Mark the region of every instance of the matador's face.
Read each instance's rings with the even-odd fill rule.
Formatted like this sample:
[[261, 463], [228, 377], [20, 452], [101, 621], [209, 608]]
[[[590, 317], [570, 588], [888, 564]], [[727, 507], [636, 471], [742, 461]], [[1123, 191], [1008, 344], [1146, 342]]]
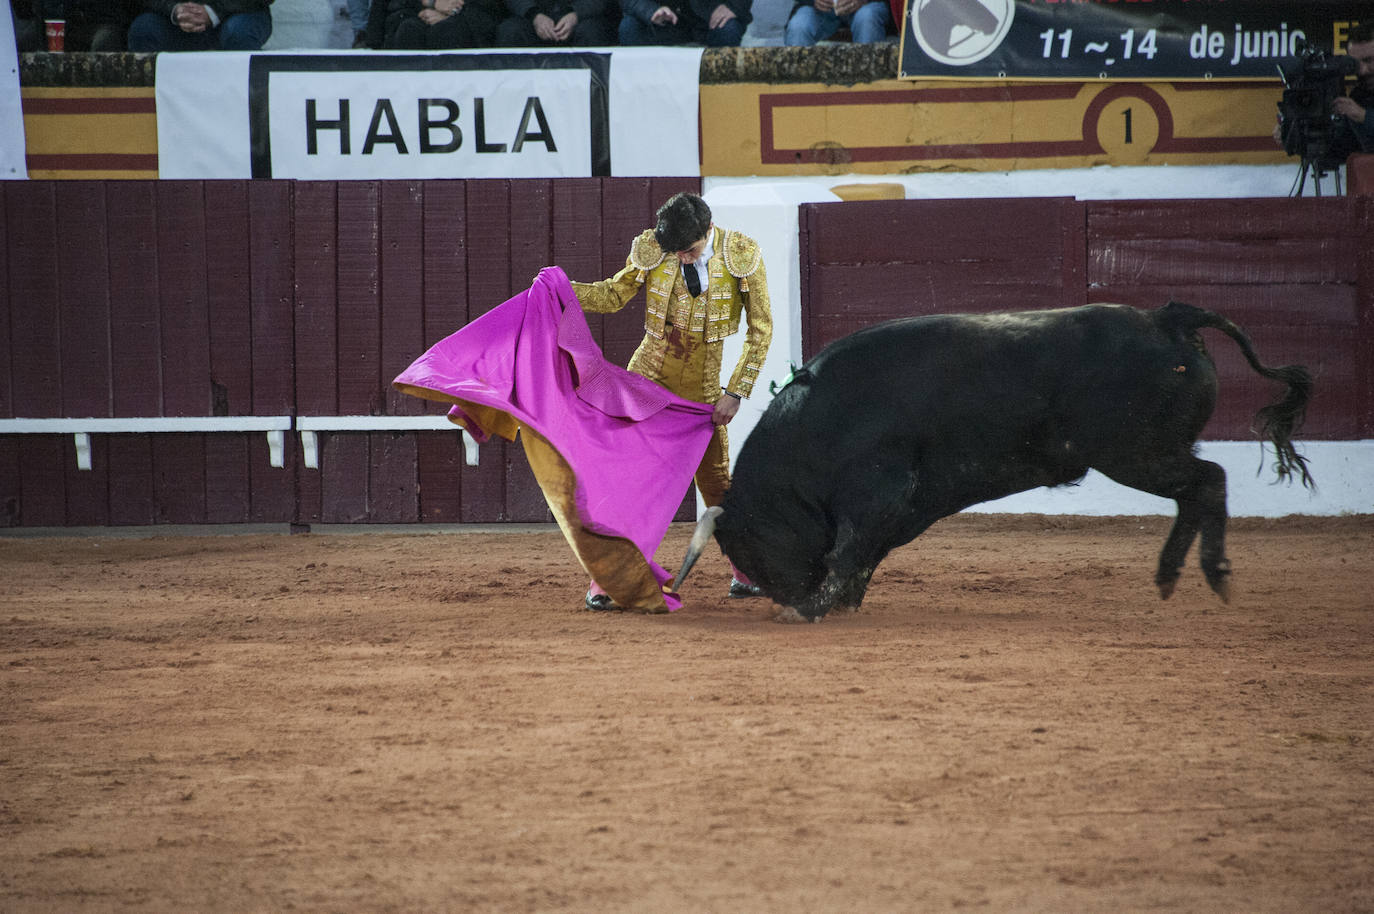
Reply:
[[704, 236], [687, 249], [677, 252], [676, 255], [681, 264], [685, 265], [696, 262], [700, 257], [704, 250], [708, 242], [708, 236]]

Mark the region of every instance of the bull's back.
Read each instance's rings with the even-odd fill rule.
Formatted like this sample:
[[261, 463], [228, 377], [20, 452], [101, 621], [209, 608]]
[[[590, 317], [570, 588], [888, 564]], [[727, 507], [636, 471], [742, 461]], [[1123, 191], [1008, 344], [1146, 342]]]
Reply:
[[1194, 440], [1210, 415], [1216, 388], [1211, 362], [1202, 346], [1161, 329], [1155, 314], [1122, 305], [1098, 304], [1066, 309], [971, 315], [932, 315], [888, 321], [837, 340], [806, 363], [771, 403], [739, 454], [734, 485], [773, 497], [799, 487], [813, 500], [822, 500], [851, 462], [863, 463], [877, 452], [904, 451], [931, 476], [949, 476], [958, 465], [985, 467], [1010, 460], [1047, 460], [1046, 474], [1068, 478], [1029, 478], [1024, 488], [1069, 481], [1091, 466], [1094, 451], [1124, 448], [1141, 435]]

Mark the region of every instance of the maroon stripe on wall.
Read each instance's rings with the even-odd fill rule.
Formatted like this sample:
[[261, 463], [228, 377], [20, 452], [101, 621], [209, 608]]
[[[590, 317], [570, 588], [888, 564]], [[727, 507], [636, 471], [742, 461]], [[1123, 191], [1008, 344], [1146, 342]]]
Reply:
[[602, 280], [602, 213], [601, 182], [596, 179], [573, 179], [552, 183], [552, 242], [551, 263], [562, 268], [571, 280], [585, 282]]
[[59, 322], [61, 330], [62, 416], [111, 416], [112, 402], [110, 379], [111, 356], [109, 330], [110, 314], [108, 260], [106, 233], [105, 189], [102, 183], [55, 181], [57, 279], [59, 290]]
[[379, 302], [380, 263], [380, 188], [377, 182], [362, 181], [338, 183], [338, 264], [337, 317], [338, 411], [346, 415], [371, 415], [380, 413], [380, 325]]
[[387, 523], [414, 523], [420, 519], [417, 462], [417, 446], [415, 433], [376, 432], [365, 435], [370, 447], [370, 462], [367, 517], [370, 522]]
[[[4, 319], [0, 319], [0, 418], [12, 418], [13, 414], [12, 340], [10, 326], [14, 310], [14, 301], [10, 288], [10, 272], [9, 261], [12, 254], [9, 243], [8, 188], [24, 183], [15, 181], [0, 182], [0, 295], [4, 295], [5, 307]], [[4, 489], [0, 487], [0, 526], [5, 526], [7, 514]], [[4, 450], [0, 447], [0, 477], [4, 472], [6, 465], [3, 461]]]
[[445, 433], [417, 433], [417, 467], [421, 522], [428, 523], [456, 523], [461, 520], [463, 503], [462, 495], [463, 451], [461, 437], [456, 431]]
[[[509, 181], [496, 179], [467, 181], [466, 207], [467, 249], [467, 295], [469, 320], [475, 319], [506, 300], [510, 296], [509, 275], [506, 265], [509, 261], [511, 239], [509, 229], [510, 212]], [[496, 440], [483, 446], [479, 467], [463, 467], [464, 522], [496, 522], [508, 519], [505, 482], [508, 449], [519, 446]]]
[[[1361, 355], [1359, 363], [1362, 375], [1358, 384], [1357, 416], [1361, 439], [1374, 438], [1374, 358], [1369, 357], [1374, 351], [1374, 259], [1367, 246], [1359, 259], [1358, 287], [1359, 295], [1357, 300], [1358, 328], [1354, 343]], [[1358, 210], [1353, 217], [1359, 237], [1367, 240], [1374, 237], [1374, 196], [1359, 197]]]
[[508, 285], [512, 295], [529, 287], [540, 270], [551, 263], [552, 223], [553, 218], [551, 182], [547, 180], [511, 181], [510, 190]]
[[385, 415], [417, 415], [423, 412], [422, 400], [398, 392], [390, 383], [424, 350], [424, 184], [398, 181], [383, 183], [381, 202], [381, 264], [379, 386], [375, 395]]
[[[114, 415], [119, 417], [158, 416], [162, 414], [162, 361], [159, 297], [159, 262], [157, 248], [156, 182], [144, 181], [107, 183], [107, 217], [110, 263], [110, 335]], [[142, 523], [137, 520], [113, 520], [117, 523]]]
[[512, 211], [509, 180], [483, 179], [467, 182], [467, 254], [469, 319], [475, 319], [508, 299], [512, 293], [508, 266], [511, 255], [511, 225], [516, 216]]
[[20, 443], [25, 436], [15, 435], [0, 435], [0, 527], [13, 527], [22, 524], [21, 508], [22, 502], [20, 460]]
[[[662, 202], [654, 200], [651, 180], [637, 178], [609, 179], [603, 184], [602, 195], [603, 239], [602, 274], [593, 279], [609, 278], [624, 267], [633, 240], [647, 228], [653, 227], [655, 220], [654, 214]], [[589, 320], [595, 335], [600, 330], [598, 338], [607, 359], [620, 365], [626, 365], [643, 335], [644, 309], [644, 294], [641, 289], [626, 306], [616, 313]]]
[[158, 523], [198, 524], [206, 522], [206, 493], [205, 434], [163, 434], [152, 436], [153, 495]]
[[[90, 438], [92, 468], [88, 470], [77, 469], [73, 436], [67, 435], [60, 436], [63, 451], [61, 464], [65, 477], [65, 524], [72, 526], [106, 526], [110, 524], [109, 491], [112, 480], [109, 461], [108, 435], [93, 434]], [[113, 482], [119, 486], [124, 482], [116, 477]]]
[[252, 411], [262, 416], [292, 412], [294, 391], [293, 350], [294, 335], [292, 305], [294, 291], [291, 235], [292, 231], [291, 205], [292, 187], [291, 182], [253, 181], [248, 183], [251, 272], [252, 356]]
[[106, 436], [111, 484], [109, 491], [111, 525], [150, 525], [158, 522], [158, 513], [154, 495], [153, 442], [154, 435], [115, 434]]
[[61, 526], [67, 523], [66, 492], [64, 462], [69, 450], [74, 453], [71, 436], [23, 435], [19, 440], [20, 522], [25, 526]]
[[21, 102], [24, 115], [106, 114], [156, 114], [155, 98], [151, 96], [144, 97], [104, 97], [26, 98]]
[[298, 182], [295, 187], [294, 208], [295, 212], [294, 253], [295, 275], [295, 396], [297, 413], [301, 415], [335, 415], [338, 405], [337, 329], [338, 275], [339, 270], [336, 192], [338, 185], [332, 182]]
[[156, 173], [158, 169], [158, 158], [157, 154], [68, 153], [64, 154], [26, 154], [26, 166], [29, 171], [47, 170], [60, 171], [139, 171]]
[[56, 237], [55, 188], [52, 181], [6, 182], [9, 298], [17, 319], [10, 319], [10, 347], [12, 406], [14, 416], [39, 418], [60, 416], [62, 411], [59, 281]]
[[424, 314], [424, 331], [423, 344], [426, 349], [467, 324], [467, 254], [466, 181], [428, 181], [423, 184], [424, 205], [423, 234], [425, 272], [423, 292]]
[[170, 416], [201, 416], [212, 413], [213, 400], [210, 378], [210, 347], [206, 263], [210, 255], [206, 243], [206, 214], [203, 195], [204, 181], [160, 181], [157, 185], [160, 323], [164, 361], [162, 379], [163, 414]]
[[268, 443], [265, 434], [247, 434], [249, 453], [248, 465], [250, 476], [250, 521], [257, 523], [287, 523], [294, 519], [296, 511], [295, 497], [296, 477], [294, 469], [297, 465], [295, 436], [288, 434], [285, 440], [284, 468], [271, 467]]
[[368, 435], [364, 433], [320, 433], [320, 454], [322, 499], [321, 520], [325, 523], [360, 523], [368, 521], [370, 450]]
[[204, 450], [205, 482], [205, 522], [215, 524], [246, 523], [249, 519], [249, 448], [246, 434], [206, 434]]
[[[204, 183], [205, 210], [210, 217], [206, 222], [206, 290], [210, 361], [211, 415], [253, 415], [251, 284], [252, 267], [250, 256], [247, 181], [211, 181]], [[231, 510], [219, 505], [212, 510]]]

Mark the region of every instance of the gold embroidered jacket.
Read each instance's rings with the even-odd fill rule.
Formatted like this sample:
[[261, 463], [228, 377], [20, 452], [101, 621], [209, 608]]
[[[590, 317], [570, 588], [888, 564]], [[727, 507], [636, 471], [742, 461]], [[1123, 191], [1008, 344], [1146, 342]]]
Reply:
[[706, 359], [702, 391], [675, 391], [678, 395], [710, 404], [719, 399], [723, 340], [738, 331], [741, 315], [745, 316], [747, 329], [743, 351], [724, 389], [744, 397], [750, 396], [771, 341], [772, 321], [765, 269], [758, 243], [746, 235], [713, 226], [713, 253], [707, 262], [708, 286], [695, 300], [687, 290], [678, 258], [661, 250], [651, 229], [634, 239], [625, 267], [612, 278], [593, 283], [571, 283], [584, 311], [595, 313], [613, 313], [624, 307], [642, 285], [646, 285], [645, 337], [629, 363], [629, 369], [656, 380], [664, 358], [668, 324], [687, 332], [704, 334]]

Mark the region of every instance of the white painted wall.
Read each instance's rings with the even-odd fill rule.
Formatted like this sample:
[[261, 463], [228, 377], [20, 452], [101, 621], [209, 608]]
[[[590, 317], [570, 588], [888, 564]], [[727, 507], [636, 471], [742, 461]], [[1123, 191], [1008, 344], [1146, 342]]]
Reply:
[[[705, 177], [703, 186], [707, 192], [754, 185], [762, 181], [797, 192], [807, 188], [817, 193], [839, 185], [862, 183], [902, 184], [907, 199], [1011, 197], [1072, 197], [1082, 200], [1277, 197], [1289, 196], [1298, 175], [1297, 162], [1276, 165], [1220, 166], [1095, 167], [1089, 168], [1029, 170], [998, 172], [931, 172], [900, 175], [852, 175], [767, 177]], [[1329, 177], [1322, 190], [1330, 195], [1335, 188]], [[1310, 179], [1305, 194], [1313, 195]]]

